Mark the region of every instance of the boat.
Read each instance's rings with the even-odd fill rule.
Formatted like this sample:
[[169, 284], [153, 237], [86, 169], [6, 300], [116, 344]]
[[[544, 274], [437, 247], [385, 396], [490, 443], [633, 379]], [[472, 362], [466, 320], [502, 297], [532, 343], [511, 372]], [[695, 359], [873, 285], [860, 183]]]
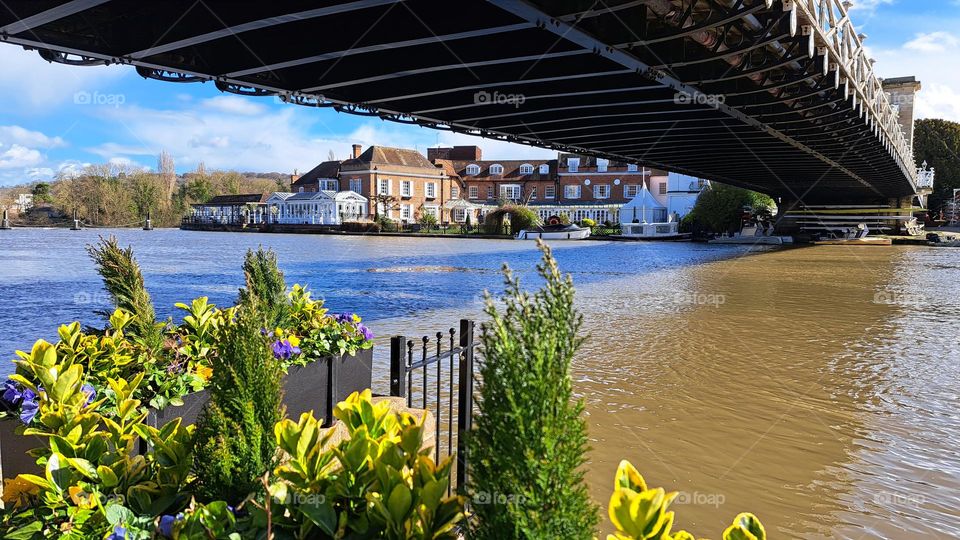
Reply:
[[774, 229], [772, 225], [766, 228], [756, 225], [746, 225], [742, 227], [740, 232], [733, 236], [722, 236], [709, 240], [709, 244], [729, 244], [752, 245], [776, 245], [793, 244], [793, 236], [777, 236], [773, 235]]
[[535, 228], [522, 230], [517, 234], [516, 239], [521, 240], [532, 240], [536, 239], [549, 240], [580, 240], [588, 238], [591, 232], [590, 228], [583, 228], [572, 224], [566, 225], [547, 225], [539, 226]]
[[846, 245], [850, 246], [863, 245], [877, 245], [888, 246], [893, 244], [891, 238], [868, 237], [870, 230], [865, 223], [859, 223], [855, 229], [849, 229], [845, 231], [846, 236], [842, 237], [822, 239], [813, 241], [813, 245]]
[[946, 235], [942, 236], [936, 233], [928, 233], [926, 237], [928, 245], [934, 247], [960, 247], [960, 237], [953, 235]]

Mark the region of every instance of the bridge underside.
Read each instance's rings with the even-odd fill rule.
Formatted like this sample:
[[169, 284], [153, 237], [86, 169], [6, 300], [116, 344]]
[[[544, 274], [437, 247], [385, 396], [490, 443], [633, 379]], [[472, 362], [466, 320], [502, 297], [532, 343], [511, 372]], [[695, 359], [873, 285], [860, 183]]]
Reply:
[[[343, 3], [315, 0], [273, 2], [75, 0], [71, 2], [7, 0], [0, 11], [0, 40], [39, 50], [46, 60], [81, 65], [105, 63], [133, 64], [142, 76], [173, 82], [211, 82], [221, 90], [248, 95], [279, 95], [284, 101], [577, 152], [677, 171], [807, 202], [882, 202], [914, 193], [913, 165], [897, 128], [896, 134], [880, 108], [887, 105], [883, 96], [856, 82], [854, 63], [863, 60], [861, 51], [844, 50], [844, 42], [824, 33], [824, 23], [811, 20], [795, 3], [762, 0], [361, 0]], [[845, 36], [847, 48], [863, 48], [856, 36]]]

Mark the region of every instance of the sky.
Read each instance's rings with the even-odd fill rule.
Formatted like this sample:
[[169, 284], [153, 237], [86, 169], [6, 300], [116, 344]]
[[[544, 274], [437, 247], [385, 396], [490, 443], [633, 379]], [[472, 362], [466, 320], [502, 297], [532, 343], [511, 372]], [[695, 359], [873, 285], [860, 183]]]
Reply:
[[[478, 144], [486, 159], [554, 158], [553, 151], [382, 121], [377, 119], [285, 104], [273, 98], [240, 96], [218, 92], [212, 83], [176, 84], [142, 79], [131, 66], [73, 67], [47, 63], [36, 54], [5, 43], [0, 46], [0, 187], [50, 179], [61, 172], [69, 174], [91, 164], [108, 162], [153, 169], [162, 149], [173, 155], [179, 172], [191, 171], [202, 161], [208, 169], [290, 173], [307, 171], [333, 152], [338, 159], [348, 157], [351, 144], [399, 146], [422, 150], [435, 145]], [[851, 16], [859, 32], [867, 35], [866, 45], [880, 77], [916, 76], [924, 85], [915, 105], [917, 118], [942, 118], [960, 122], [960, 0], [856, 0]]]

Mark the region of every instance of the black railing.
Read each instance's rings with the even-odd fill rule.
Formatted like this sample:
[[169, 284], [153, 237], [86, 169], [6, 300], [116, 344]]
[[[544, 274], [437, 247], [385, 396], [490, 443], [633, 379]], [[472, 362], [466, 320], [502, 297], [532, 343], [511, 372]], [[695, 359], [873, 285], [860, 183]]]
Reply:
[[446, 332], [437, 332], [433, 338], [425, 336], [416, 341], [403, 336], [394, 336], [391, 340], [390, 396], [404, 397], [408, 407], [420, 407], [435, 415], [434, 451], [436, 462], [453, 454], [456, 447], [456, 468], [455, 483], [450, 487], [462, 494], [465, 489], [467, 477], [467, 462], [466, 435], [472, 426], [474, 366], [477, 345], [474, 341], [474, 321], [461, 320], [459, 332], [452, 327]]

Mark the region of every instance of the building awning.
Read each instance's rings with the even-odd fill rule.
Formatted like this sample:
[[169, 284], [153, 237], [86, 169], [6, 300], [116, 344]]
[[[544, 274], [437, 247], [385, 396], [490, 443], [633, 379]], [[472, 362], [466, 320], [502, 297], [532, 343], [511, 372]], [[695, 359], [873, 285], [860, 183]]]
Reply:
[[471, 210], [479, 208], [479, 206], [464, 199], [453, 199], [449, 200], [443, 205], [445, 209], [453, 210], [458, 209]]

